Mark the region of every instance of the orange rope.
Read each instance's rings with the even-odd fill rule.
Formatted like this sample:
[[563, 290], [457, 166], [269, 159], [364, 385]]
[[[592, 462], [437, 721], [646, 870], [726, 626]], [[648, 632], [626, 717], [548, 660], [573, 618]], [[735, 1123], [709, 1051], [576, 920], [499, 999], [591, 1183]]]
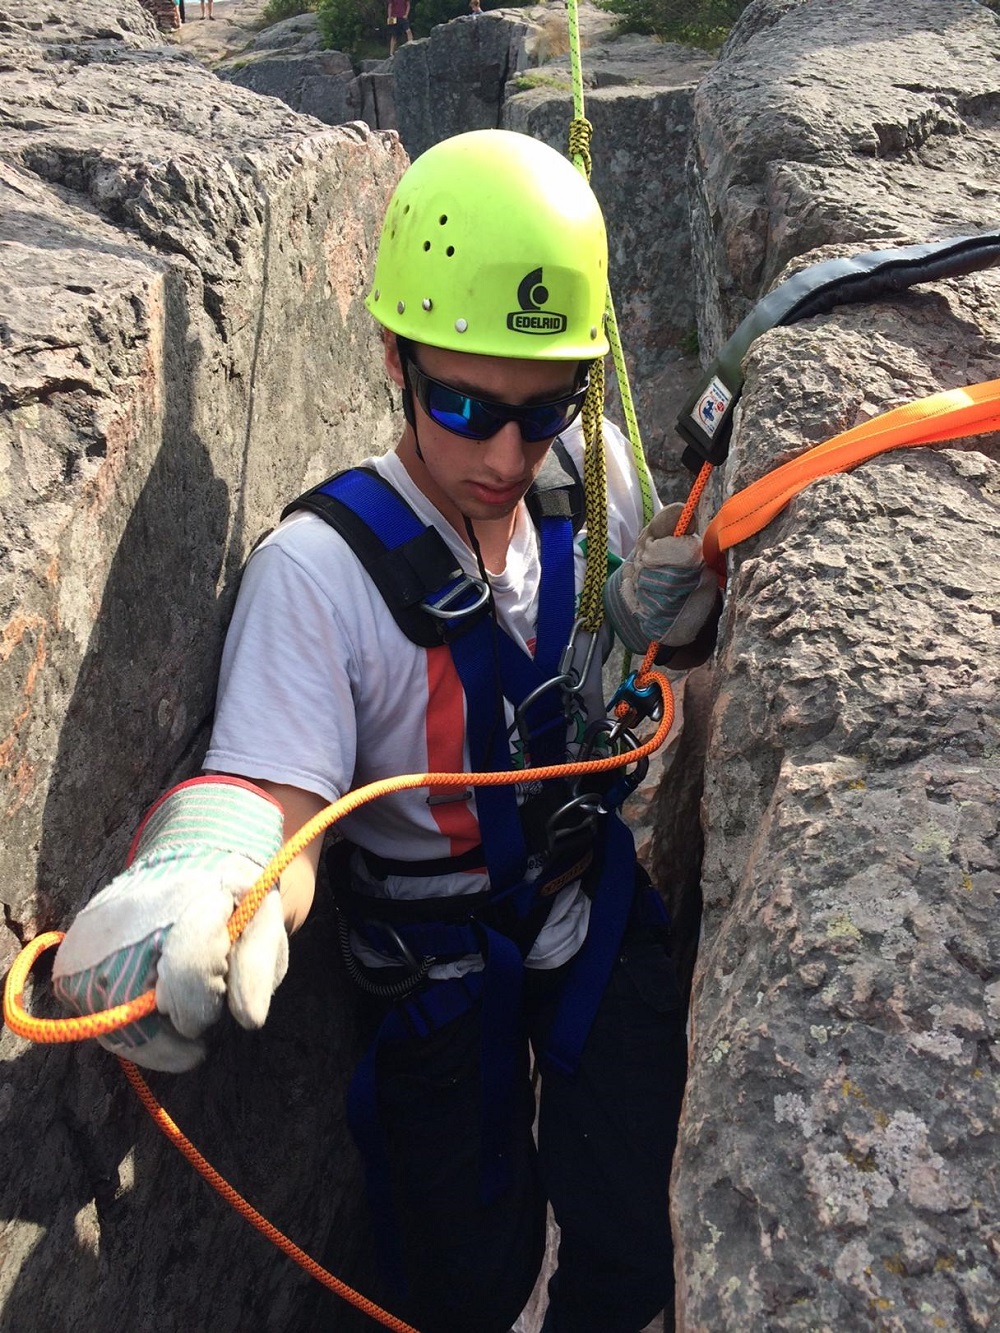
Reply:
[[[653, 737], [637, 749], [604, 758], [521, 770], [478, 773], [434, 773], [412, 774], [377, 780], [347, 794], [311, 818], [275, 855], [230, 917], [228, 927], [230, 938], [235, 941], [288, 865], [317, 836], [341, 818], [380, 796], [424, 786], [499, 786], [524, 782], [527, 771], [535, 781], [607, 771], [636, 762], [660, 747], [669, 731], [674, 711], [669, 681], [659, 672], [653, 671], [642, 683], [658, 682], [663, 700], [663, 715]], [[76, 1041], [107, 1034], [155, 1011], [155, 989], [112, 1009], [78, 1017], [52, 1020], [35, 1018], [25, 1011], [22, 1002], [24, 985], [32, 965], [41, 952], [58, 944], [62, 936], [54, 931], [38, 938], [18, 955], [10, 971], [4, 991], [4, 1019], [16, 1034], [34, 1042], [51, 1044]]]
[[846, 470], [890, 449], [940, 442], [1000, 430], [1000, 379], [931, 395], [892, 410], [837, 435], [771, 471], [727, 500], [712, 520], [702, 538], [705, 562], [722, 573], [724, 569], [723, 552], [764, 528], [810, 482], [819, 477]]
[[156, 1125], [166, 1137], [227, 1203], [277, 1247], [320, 1283], [369, 1316], [398, 1333], [417, 1333], [412, 1326], [397, 1318], [332, 1275], [266, 1219], [226, 1182], [186, 1137], [156, 1099], [134, 1064], [119, 1057], [119, 1062], [126, 1077]]
[[49, 1020], [35, 1019], [23, 1009], [23, 991], [32, 967], [42, 953], [58, 945], [64, 937], [64, 931], [51, 931], [38, 936], [21, 950], [11, 966], [4, 986], [3, 1013], [5, 1024], [18, 1035], [35, 1043], [48, 1044], [78, 1041], [113, 1031], [155, 1011], [155, 990], [150, 990], [138, 998], [101, 1012], [101, 1021], [96, 1032], [91, 1021], [94, 1015]]
[[713, 470], [713, 465], [705, 461], [696, 477], [675, 527], [673, 536], [681, 536], [686, 534], [693, 520], [696, 508]]
[[[119, 1057], [125, 1075], [157, 1127], [223, 1199], [278, 1248], [324, 1286], [388, 1328], [403, 1333], [418, 1332], [332, 1275], [277, 1229], [228, 1184], [191, 1143], [153, 1095], [134, 1064]], [[276, 854], [234, 912], [227, 924], [231, 940], [236, 940], [280, 875], [307, 844], [346, 814], [383, 795], [422, 786], [492, 786], [523, 782], [524, 770], [494, 773], [406, 775], [374, 782], [345, 795], [305, 824]], [[3, 1012], [6, 1024], [17, 1034], [36, 1043], [63, 1043], [103, 1035], [153, 1012], [157, 1006], [153, 988], [131, 1001], [96, 1014], [53, 1020], [34, 1019], [23, 1007], [23, 991], [36, 958], [60, 942], [64, 932], [53, 931], [39, 936], [20, 952], [10, 970], [4, 987]], [[532, 778], [545, 779], [602, 772], [634, 763], [656, 750], [666, 740], [675, 712], [668, 678], [653, 671], [641, 683], [658, 683], [663, 701], [663, 714], [653, 738], [633, 751], [600, 759], [530, 769]]]

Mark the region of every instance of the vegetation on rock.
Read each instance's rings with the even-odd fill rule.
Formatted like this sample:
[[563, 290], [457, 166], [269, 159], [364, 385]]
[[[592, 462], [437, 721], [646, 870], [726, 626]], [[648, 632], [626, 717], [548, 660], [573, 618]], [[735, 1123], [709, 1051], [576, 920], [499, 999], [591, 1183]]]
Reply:
[[716, 50], [721, 46], [733, 25], [747, 6], [749, 0], [596, 0], [600, 7], [619, 16], [619, 26], [623, 31], [654, 35], [662, 39], [694, 46], [707, 50]]
[[317, 0], [269, 0], [261, 14], [263, 26], [267, 26], [300, 14], [315, 11], [317, 7]]

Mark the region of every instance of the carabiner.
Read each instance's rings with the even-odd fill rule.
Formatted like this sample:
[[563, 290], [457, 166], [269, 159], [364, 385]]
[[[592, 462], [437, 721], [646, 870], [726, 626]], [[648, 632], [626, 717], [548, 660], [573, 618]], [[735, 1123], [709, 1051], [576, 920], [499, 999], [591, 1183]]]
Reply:
[[531, 733], [527, 717], [528, 710], [552, 689], [560, 689], [562, 693], [562, 714], [564, 718], [569, 718], [570, 706], [574, 705], [582, 710], [584, 706], [583, 702], [575, 688], [569, 685], [570, 677], [564, 674], [559, 674], [542, 683], [529, 693], [514, 709], [514, 722], [508, 730], [509, 737], [516, 733], [526, 752], [530, 753], [530, 745]]
[[639, 742], [630, 728], [631, 718], [627, 716], [615, 719], [608, 734], [609, 745], [613, 753], [623, 753], [620, 743], [624, 737], [627, 748], [634, 750], [639, 747]]
[[[583, 683], [589, 675], [600, 633], [586, 630], [581, 619], [577, 619], [574, 623], [570, 636], [559, 663], [559, 670], [567, 680], [572, 680], [572, 688], [575, 692]], [[590, 634], [590, 641], [587, 648], [581, 670], [576, 671], [573, 664], [576, 653], [577, 636], [581, 631]]]
[[[628, 765], [623, 766], [615, 780], [603, 794], [600, 801], [601, 813], [606, 814], [617, 808], [639, 785], [646, 777], [649, 767], [649, 756], [643, 756], [635, 762], [634, 766], [629, 772]], [[628, 750], [634, 751], [639, 748], [639, 741], [627, 726], [624, 719], [615, 720], [607, 719], [611, 726], [607, 733], [609, 747], [612, 753], [623, 754]]]
[[645, 756], [635, 764], [635, 768], [631, 772], [625, 771], [607, 791], [601, 799], [601, 810], [605, 815], [618, 808], [628, 796], [632, 794], [645, 778], [649, 767], [649, 756]]
[[585, 762], [595, 757], [595, 748], [599, 738], [603, 735], [607, 737], [608, 742], [599, 757], [614, 753], [619, 723], [617, 719], [606, 717], [594, 721], [588, 725], [581, 740], [577, 757], [579, 761]]
[[[571, 799], [555, 810], [546, 822], [546, 833], [547, 847], [550, 854], [555, 854], [559, 849], [559, 843], [593, 830], [597, 820], [604, 813], [599, 800], [594, 793], [585, 793]], [[567, 827], [556, 827], [567, 815], [581, 813], [584, 817]]]

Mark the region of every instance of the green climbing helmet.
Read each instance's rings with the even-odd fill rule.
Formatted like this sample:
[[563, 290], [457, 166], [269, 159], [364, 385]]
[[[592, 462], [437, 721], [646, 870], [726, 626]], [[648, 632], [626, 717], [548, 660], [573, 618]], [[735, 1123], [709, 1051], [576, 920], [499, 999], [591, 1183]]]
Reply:
[[503, 357], [559, 361], [594, 359], [609, 351], [603, 324], [607, 283], [607, 239], [600, 206], [585, 179], [568, 160], [547, 145], [524, 134], [499, 129], [467, 132], [440, 142], [418, 157], [400, 179], [385, 215], [368, 309], [386, 329], [415, 342], [446, 349]]

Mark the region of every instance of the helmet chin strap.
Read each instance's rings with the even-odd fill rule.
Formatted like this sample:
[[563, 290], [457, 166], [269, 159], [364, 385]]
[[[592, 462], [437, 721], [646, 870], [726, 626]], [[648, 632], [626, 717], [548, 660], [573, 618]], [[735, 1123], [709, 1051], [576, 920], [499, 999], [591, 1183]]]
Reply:
[[402, 408], [405, 420], [412, 430], [414, 435], [416, 455], [421, 462], [425, 462], [421, 449], [417, 432], [413, 393], [409, 375], [409, 341], [397, 335], [397, 342], [401, 354], [399, 358], [403, 377], [402, 398]]

